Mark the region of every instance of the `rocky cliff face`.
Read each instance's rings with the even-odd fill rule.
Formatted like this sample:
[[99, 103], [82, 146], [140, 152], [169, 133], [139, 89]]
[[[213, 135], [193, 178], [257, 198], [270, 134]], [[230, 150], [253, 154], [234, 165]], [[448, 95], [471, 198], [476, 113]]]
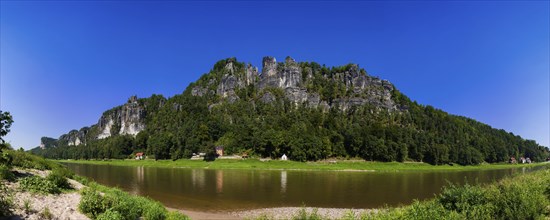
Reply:
[[395, 103], [392, 99], [392, 93], [394, 86], [389, 81], [380, 79], [375, 77], [368, 76], [365, 74], [361, 74], [357, 65], [352, 65], [350, 70], [334, 75], [332, 80], [344, 82], [347, 88], [351, 90], [351, 97], [339, 98], [334, 100], [333, 104], [344, 110], [348, 109], [353, 106], [359, 105], [370, 104], [387, 109], [394, 110], [398, 109]]
[[258, 85], [258, 89], [263, 89], [267, 87], [274, 87], [286, 89], [287, 88], [297, 88], [301, 85], [302, 79], [301, 73], [301, 69], [297, 63], [291, 57], [287, 57], [284, 64], [279, 65], [274, 57], [264, 57], [263, 62], [263, 68]]
[[89, 127], [84, 127], [79, 130], [72, 130], [68, 133], [60, 136], [58, 140], [61, 145], [67, 145], [71, 146], [83, 144], [85, 145], [86, 143], [87, 138], [86, 138], [88, 133], [90, 129]]
[[125, 135], [127, 134], [135, 136], [141, 131], [145, 129], [145, 119], [146, 113], [144, 107], [139, 104], [136, 96], [132, 96], [127, 103], [104, 113], [99, 120], [97, 126], [99, 133], [97, 137], [99, 139], [110, 137], [112, 135]]
[[98, 123], [89, 127], [84, 127], [79, 130], [72, 130], [66, 134], [61, 135], [58, 139], [48, 138], [46, 137], [42, 138], [40, 147], [44, 149], [50, 146], [62, 146], [69, 145], [67, 146], [86, 145], [88, 140], [101, 139], [109, 137], [113, 135], [136, 135], [146, 127], [145, 122], [146, 115], [145, 106], [139, 103], [137, 96], [131, 96], [127, 103], [121, 106], [116, 107], [103, 113], [103, 114], [98, 121]]
[[52, 147], [56, 147], [58, 144], [58, 140], [53, 138], [47, 137], [42, 137], [41, 139], [41, 143], [39, 147], [42, 149], [50, 148]]
[[227, 59], [225, 66], [225, 73], [218, 81], [211, 79], [208, 84], [217, 84], [217, 90], [210, 90], [205, 85], [198, 85], [192, 88], [192, 95], [197, 96], [203, 96], [207, 94], [215, 94], [231, 103], [239, 99], [236, 94], [236, 90], [251, 84], [255, 86], [262, 95], [259, 96], [259, 101], [266, 103], [277, 101], [276, 97], [268, 91], [263, 91], [269, 88], [283, 89], [285, 98], [296, 104], [300, 104], [305, 103], [307, 106], [315, 108], [319, 107], [326, 110], [333, 108], [338, 108], [345, 111], [354, 106], [370, 104], [384, 109], [393, 110], [399, 109], [391, 96], [394, 86], [388, 81], [370, 76], [360, 70], [358, 66], [354, 64], [349, 65], [349, 68], [335, 74], [323, 75], [324, 79], [337, 83], [342, 83], [347, 91], [347, 95], [331, 99], [323, 98], [318, 92], [309, 90], [305, 84], [314, 84], [314, 74], [311, 68], [307, 66], [303, 67], [291, 57], [287, 57], [284, 63], [278, 63], [274, 57], [264, 57], [262, 61], [262, 70], [260, 75], [256, 68], [248, 64], [245, 70], [245, 74], [238, 74], [234, 64], [235, 59]]

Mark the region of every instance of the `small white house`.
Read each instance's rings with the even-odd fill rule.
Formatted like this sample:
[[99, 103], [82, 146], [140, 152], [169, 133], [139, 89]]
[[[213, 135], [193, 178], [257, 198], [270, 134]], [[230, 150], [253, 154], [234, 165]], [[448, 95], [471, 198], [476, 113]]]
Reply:
[[286, 154], [282, 154], [284, 155], [281, 157], [281, 160], [285, 160], [285, 161], [289, 159], [287, 158]]

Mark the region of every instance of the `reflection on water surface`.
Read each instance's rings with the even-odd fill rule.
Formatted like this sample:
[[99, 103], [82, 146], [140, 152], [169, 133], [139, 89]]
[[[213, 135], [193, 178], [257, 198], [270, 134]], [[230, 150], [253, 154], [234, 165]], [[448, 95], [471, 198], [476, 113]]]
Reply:
[[115, 186], [135, 194], [148, 196], [163, 203], [170, 207], [206, 211], [221, 211], [251, 209], [255, 208], [289, 206], [306, 206], [345, 208], [376, 208], [387, 204], [391, 206], [410, 203], [414, 199], [423, 199], [432, 198], [448, 181], [453, 183], [462, 184], [466, 181], [473, 183], [487, 183], [517, 172], [528, 172], [530, 168], [455, 172], [394, 172], [390, 173], [368, 172], [322, 171], [285, 171], [263, 170], [220, 170], [196, 169], [140, 167], [82, 164], [71, 164], [65, 164], [78, 175], [87, 176], [104, 185]]

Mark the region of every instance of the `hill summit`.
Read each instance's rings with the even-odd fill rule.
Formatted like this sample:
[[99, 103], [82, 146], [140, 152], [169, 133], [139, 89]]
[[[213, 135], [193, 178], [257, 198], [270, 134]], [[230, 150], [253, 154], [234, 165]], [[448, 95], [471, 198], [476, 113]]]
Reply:
[[314, 62], [298, 62], [287, 56], [284, 62], [277, 62], [274, 57], [263, 57], [261, 73], [253, 66], [230, 58], [218, 61], [210, 71], [195, 82], [190, 84], [183, 93], [170, 98], [159, 95], [139, 99], [133, 96], [124, 104], [104, 112], [97, 124], [61, 135], [59, 139], [43, 138], [47, 142], [31, 151], [47, 157], [84, 159], [95, 158], [125, 158], [133, 153], [143, 151], [158, 159], [170, 159], [189, 158], [193, 153], [213, 151], [215, 147], [224, 147], [226, 154], [244, 154], [278, 158], [285, 153], [290, 159], [302, 161], [338, 157], [342, 158], [359, 157], [369, 160], [388, 161], [423, 161], [435, 164], [451, 163], [476, 164], [483, 162], [504, 162], [513, 157], [528, 157], [536, 161], [541, 161], [548, 156], [548, 149], [534, 142], [464, 117], [451, 115], [430, 106], [424, 106], [412, 101], [388, 81], [370, 75], [356, 64], [349, 64], [330, 68]]

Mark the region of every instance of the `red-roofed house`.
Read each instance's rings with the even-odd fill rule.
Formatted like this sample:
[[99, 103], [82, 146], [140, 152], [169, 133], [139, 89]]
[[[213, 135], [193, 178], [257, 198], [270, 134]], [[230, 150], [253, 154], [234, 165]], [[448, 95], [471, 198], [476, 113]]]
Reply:
[[143, 152], [139, 152], [137, 153], [136, 154], [135, 160], [136, 158], [136, 160], [140, 160], [144, 159], [144, 153]]

